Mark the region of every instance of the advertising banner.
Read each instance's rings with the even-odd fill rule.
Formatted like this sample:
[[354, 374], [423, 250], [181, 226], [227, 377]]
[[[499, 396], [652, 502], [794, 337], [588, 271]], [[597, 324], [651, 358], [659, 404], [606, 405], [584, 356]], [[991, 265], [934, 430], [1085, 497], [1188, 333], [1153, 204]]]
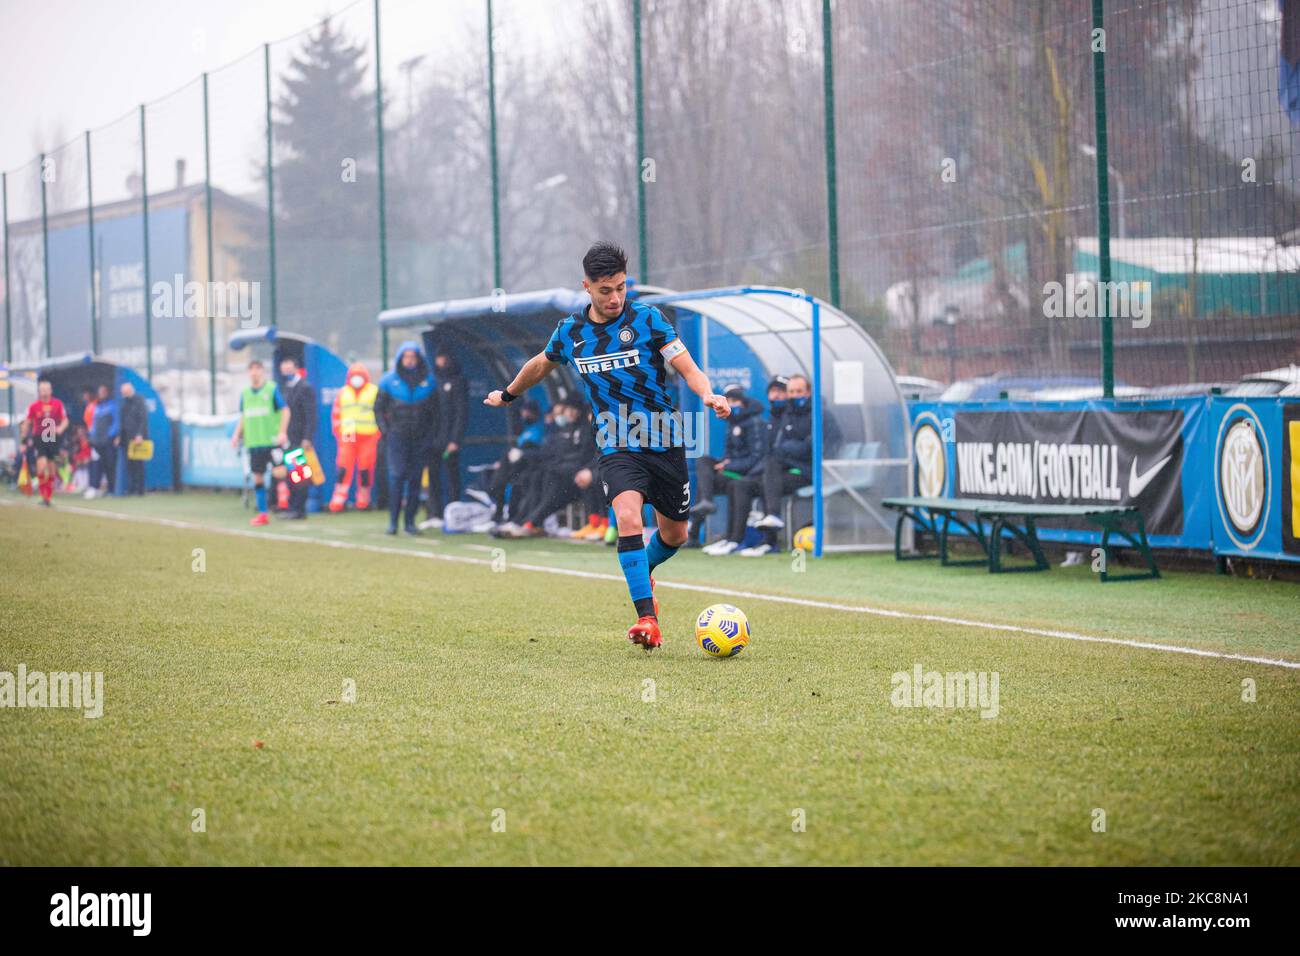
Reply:
[[[1044, 504], [1137, 506], [1143, 511], [1152, 546], [1210, 549], [1210, 500], [1204, 456], [1198, 454], [1206, 444], [1206, 401], [1197, 398], [1153, 401], [1045, 403], [984, 402], [964, 404], [916, 403], [912, 405], [916, 493]], [[1090, 543], [1099, 533], [1082, 523], [1039, 530], [1043, 539]]]
[[1213, 489], [1214, 550], [1219, 554], [1295, 561], [1300, 560], [1300, 447], [1300, 399], [1238, 398], [1215, 396], [1210, 403], [1209, 471]]

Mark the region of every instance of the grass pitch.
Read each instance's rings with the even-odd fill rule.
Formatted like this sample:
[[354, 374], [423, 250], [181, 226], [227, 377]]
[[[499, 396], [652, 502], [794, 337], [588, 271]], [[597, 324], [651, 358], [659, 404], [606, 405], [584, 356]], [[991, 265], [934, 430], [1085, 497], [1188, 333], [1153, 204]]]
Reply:
[[[245, 532], [247, 515], [232, 496], [197, 494], [60, 506], [48, 514], [7, 493], [0, 508], [0, 670], [103, 671], [104, 717], [89, 720], [73, 710], [0, 708], [0, 864], [1300, 864], [1300, 671], [1264, 664], [730, 596], [736, 590], [1300, 661], [1297, 585], [1175, 573], [1162, 581], [1099, 585], [1085, 568], [1009, 577], [876, 555], [830, 557], [796, 572], [788, 556], [753, 560], [682, 553], [659, 573], [666, 647], [650, 656], [624, 640], [631, 610], [610, 548], [546, 541], [499, 543], [471, 535], [391, 540], [377, 515], [314, 516], [307, 523], [273, 523], [265, 541]], [[984, 720], [977, 709], [892, 706], [892, 674], [923, 670], [999, 673], [998, 716]], [[749, 650], [727, 662], [705, 658], [691, 637], [694, 614], [721, 599], [745, 609], [756, 635]], [[607, 574], [609, 579], [527, 571], [525, 565]], [[173, 520], [171, 524], [108, 520], [89, 511]], [[1243, 679], [1255, 681], [1257, 700], [1243, 701]], [[676, 590], [675, 581], [718, 590]]]

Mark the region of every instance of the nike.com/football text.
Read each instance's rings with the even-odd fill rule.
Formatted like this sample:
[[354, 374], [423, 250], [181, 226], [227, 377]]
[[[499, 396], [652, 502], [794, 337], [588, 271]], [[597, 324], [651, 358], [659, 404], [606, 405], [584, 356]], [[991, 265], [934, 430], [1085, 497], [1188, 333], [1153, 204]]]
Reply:
[[956, 442], [958, 490], [963, 494], [980, 495], [1023, 496], [1038, 500], [1051, 499], [1118, 501], [1127, 496], [1131, 500], [1140, 494], [1172, 460], [1172, 456], [1164, 456], [1143, 465], [1136, 456], [1130, 460], [1127, 472], [1127, 488], [1122, 483], [1126, 471], [1120, 465], [1120, 450], [1115, 444], [1057, 443], [1029, 442]]

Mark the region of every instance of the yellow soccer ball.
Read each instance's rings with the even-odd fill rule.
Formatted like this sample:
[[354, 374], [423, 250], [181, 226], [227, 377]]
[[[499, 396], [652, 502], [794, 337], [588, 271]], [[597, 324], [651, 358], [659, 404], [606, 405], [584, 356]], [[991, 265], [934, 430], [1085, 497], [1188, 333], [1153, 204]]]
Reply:
[[813, 526], [809, 525], [798, 530], [795, 534], [793, 540], [793, 544], [794, 548], [803, 550], [810, 553], [814, 550], [815, 541], [814, 530]]
[[719, 658], [725, 658], [738, 655], [750, 642], [750, 628], [746, 615], [732, 604], [715, 604], [702, 611], [696, 620], [696, 637], [700, 647], [708, 655]]

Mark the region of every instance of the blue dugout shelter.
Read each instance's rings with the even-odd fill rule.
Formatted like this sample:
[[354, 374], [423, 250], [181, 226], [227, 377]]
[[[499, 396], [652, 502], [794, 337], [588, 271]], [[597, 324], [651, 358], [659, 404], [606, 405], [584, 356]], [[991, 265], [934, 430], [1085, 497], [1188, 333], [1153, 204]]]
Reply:
[[[734, 287], [685, 292], [636, 285], [629, 294], [640, 302], [660, 306], [718, 392], [734, 382], [765, 403], [767, 381], [776, 376], [804, 375], [810, 381], [814, 397], [814, 465], [809, 484], [792, 495], [787, 506], [788, 526], [815, 525], [817, 551], [892, 549], [894, 520], [879, 506], [880, 498], [908, 493], [911, 454], [908, 412], [892, 368], [877, 345], [856, 322], [828, 303], [796, 290], [768, 287]], [[557, 289], [445, 301], [383, 311], [378, 320], [384, 328], [418, 330], [430, 355], [444, 347], [455, 350], [470, 382], [471, 398], [464, 465], [496, 460], [509, 440], [507, 416], [480, 403], [481, 397], [510, 379], [527, 358], [541, 351], [558, 321], [590, 303], [583, 290]], [[699, 399], [679, 381], [679, 409], [707, 426], [693, 453], [721, 456], [727, 425], [702, 411]], [[542, 405], [583, 391], [570, 368], [551, 376], [529, 394]]]
[[330, 418], [336, 392], [346, 383], [347, 365], [338, 355], [313, 339], [271, 327], [241, 330], [230, 336], [229, 347], [234, 351], [268, 345], [272, 353], [267, 367], [277, 384], [283, 384], [278, 366], [284, 358], [295, 358], [303, 365], [307, 382], [316, 389], [318, 406], [317, 428], [313, 440], [317, 455], [325, 472], [326, 483], [312, 487], [308, 500], [308, 510], [315, 512], [327, 505], [333, 490], [337, 449]]
[[[39, 378], [49, 378], [55, 395], [61, 400], [75, 423], [84, 410], [81, 396], [84, 389], [97, 390], [100, 385], [108, 385], [116, 399], [120, 400], [122, 384], [129, 382], [148, 407], [149, 437], [154, 447], [153, 457], [145, 466], [145, 487], [150, 490], [171, 489], [175, 486], [171, 422], [160, 398], [149, 382], [132, 368], [97, 358], [90, 351], [53, 357], [36, 363], [18, 364], [9, 367], [9, 376], [29, 378], [34, 385]], [[126, 487], [126, 456], [124, 452], [117, 457], [117, 471], [114, 484], [116, 495], [123, 495]], [[20, 417], [26, 409], [15, 409], [15, 415]]]

